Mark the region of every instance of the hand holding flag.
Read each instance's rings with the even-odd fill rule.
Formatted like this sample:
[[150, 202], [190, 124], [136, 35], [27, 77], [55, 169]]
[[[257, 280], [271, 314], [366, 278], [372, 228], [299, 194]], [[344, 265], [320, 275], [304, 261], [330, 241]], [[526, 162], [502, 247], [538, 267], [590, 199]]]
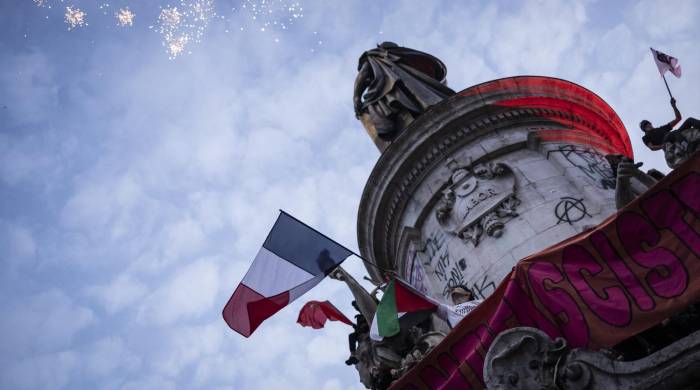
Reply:
[[380, 341], [385, 337], [390, 337], [400, 333], [400, 320], [406, 314], [424, 311], [434, 311], [437, 316], [448, 322], [453, 328], [477, 306], [483, 301], [474, 300], [453, 306], [447, 305], [416, 291], [408, 284], [395, 277], [389, 283], [379, 304], [370, 329], [370, 338], [376, 341]]

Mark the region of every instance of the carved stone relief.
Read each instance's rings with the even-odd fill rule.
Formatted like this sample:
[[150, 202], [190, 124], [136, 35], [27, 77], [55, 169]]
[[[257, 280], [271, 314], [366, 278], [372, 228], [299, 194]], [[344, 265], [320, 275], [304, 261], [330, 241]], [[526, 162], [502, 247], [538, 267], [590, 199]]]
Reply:
[[674, 137], [668, 137], [663, 147], [665, 158], [668, 166], [673, 169], [677, 167], [695, 152], [700, 149], [700, 129], [693, 128], [689, 128], [684, 130], [671, 133]]
[[583, 349], [571, 349], [562, 337], [552, 341], [542, 330], [526, 327], [518, 327], [500, 333], [495, 339], [486, 355], [484, 370], [484, 380], [487, 389], [513, 390], [520, 389], [576, 390], [597, 389], [648, 389], [663, 390], [696, 388], [700, 374], [700, 332], [692, 333], [664, 348], [638, 360], [620, 361], [607, 350], [595, 351]]
[[478, 246], [484, 234], [496, 238], [501, 236], [506, 222], [518, 215], [516, 209], [520, 202], [515, 193], [515, 177], [511, 168], [503, 163], [491, 163], [454, 169], [435, 211], [437, 221], [444, 230], [461, 238], [464, 242]]

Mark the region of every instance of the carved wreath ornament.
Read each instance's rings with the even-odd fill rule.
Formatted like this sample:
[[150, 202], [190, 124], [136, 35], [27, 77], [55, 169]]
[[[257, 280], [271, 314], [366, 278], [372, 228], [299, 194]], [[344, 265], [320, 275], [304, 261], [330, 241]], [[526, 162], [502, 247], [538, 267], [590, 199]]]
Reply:
[[436, 208], [436, 218], [445, 231], [458, 236], [465, 242], [471, 242], [474, 246], [478, 245], [484, 233], [488, 236], [501, 237], [506, 222], [518, 215], [516, 209], [521, 202], [515, 195], [515, 179], [512, 169], [504, 163], [492, 163], [460, 168], [454, 170], [445, 190], [442, 191], [442, 196]]

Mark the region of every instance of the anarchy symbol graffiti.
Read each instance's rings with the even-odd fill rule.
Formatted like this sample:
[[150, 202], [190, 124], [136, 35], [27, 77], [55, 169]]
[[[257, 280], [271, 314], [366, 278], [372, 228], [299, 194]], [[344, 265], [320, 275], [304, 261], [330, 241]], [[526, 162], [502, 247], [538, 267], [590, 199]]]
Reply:
[[575, 222], [582, 220], [586, 216], [590, 217], [591, 215], [587, 213], [587, 210], [583, 202], [583, 198], [579, 199], [571, 197], [562, 197], [560, 201], [555, 208], [555, 214], [558, 220], [557, 224], [562, 222], [566, 222], [570, 225]]

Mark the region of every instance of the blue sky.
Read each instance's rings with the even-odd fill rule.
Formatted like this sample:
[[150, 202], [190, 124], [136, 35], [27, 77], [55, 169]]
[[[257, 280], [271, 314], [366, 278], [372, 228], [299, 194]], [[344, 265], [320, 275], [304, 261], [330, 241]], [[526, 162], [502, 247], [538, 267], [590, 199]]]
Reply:
[[[379, 155], [353, 114], [351, 94], [359, 54], [379, 42], [389, 40], [434, 54], [446, 62], [450, 87], [457, 90], [495, 78], [525, 74], [551, 75], [574, 81], [598, 93], [617, 111], [630, 132], [637, 160], [666, 172], [661, 153], [646, 152], [639, 139], [638, 121], [645, 118], [658, 125], [673, 119], [668, 97], [649, 52], [649, 45], [679, 58], [685, 74], [668, 80], [684, 116], [699, 116], [700, 103], [700, 3], [693, 1], [477, 1], [301, 2], [304, 14], [286, 29], [266, 27], [263, 18], [253, 19], [241, 1], [214, 1], [219, 17], [204, 30], [201, 43], [188, 45], [191, 53], [169, 60], [157, 32], [151, 30], [165, 1], [112, 1], [105, 16], [97, 1], [46, 0], [49, 6], [38, 7], [30, 0], [0, 1], [0, 311], [0, 387], [18, 389], [98, 388], [105, 389], [213, 389], [361, 388], [354, 369], [346, 367], [348, 327], [334, 322], [321, 331], [302, 328], [295, 323], [298, 310], [307, 299], [329, 299], [351, 317], [350, 294], [339, 282], [329, 280], [264, 324], [247, 340], [227, 328], [219, 313], [261, 245], [280, 208], [284, 209], [355, 250], [355, 218], [363, 185]], [[66, 5], [86, 10], [88, 25], [68, 31], [62, 15]], [[126, 4], [136, 14], [133, 27], [117, 28], [111, 14]], [[358, 260], [349, 260], [346, 267], [360, 279], [364, 269]]]

